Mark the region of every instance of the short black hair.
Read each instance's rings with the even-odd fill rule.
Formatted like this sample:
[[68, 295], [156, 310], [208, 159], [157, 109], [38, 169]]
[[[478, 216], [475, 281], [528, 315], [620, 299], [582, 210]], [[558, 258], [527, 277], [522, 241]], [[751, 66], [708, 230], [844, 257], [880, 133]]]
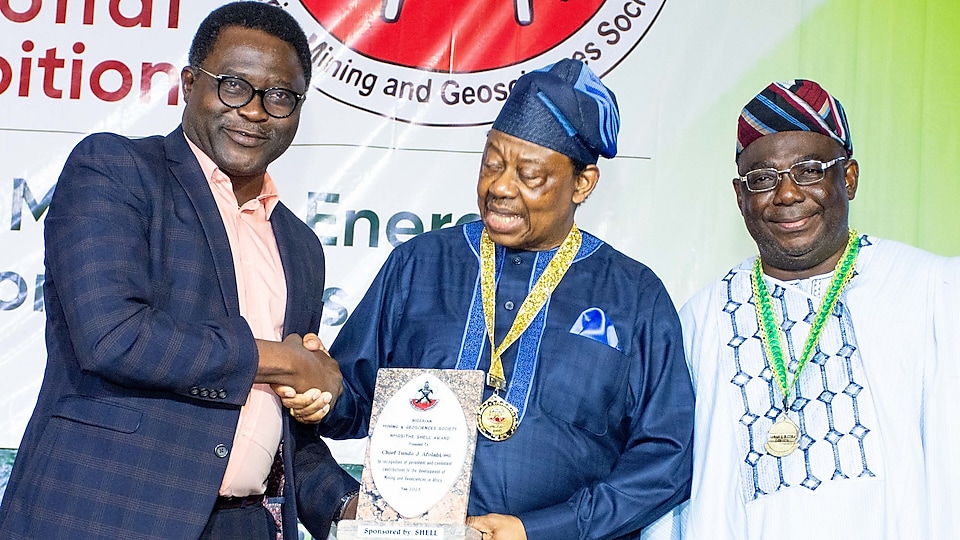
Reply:
[[568, 158], [570, 159], [573, 169], [573, 175], [578, 176], [585, 170], [590, 163], [583, 162], [572, 157]]
[[306, 37], [301, 27], [295, 18], [281, 8], [257, 1], [240, 1], [227, 4], [211, 12], [201, 23], [194, 37], [189, 53], [188, 60], [191, 66], [200, 67], [212, 50], [222, 30], [232, 26], [259, 30], [276, 37], [292, 45], [297, 54], [308, 87], [310, 82], [312, 73], [312, 58]]

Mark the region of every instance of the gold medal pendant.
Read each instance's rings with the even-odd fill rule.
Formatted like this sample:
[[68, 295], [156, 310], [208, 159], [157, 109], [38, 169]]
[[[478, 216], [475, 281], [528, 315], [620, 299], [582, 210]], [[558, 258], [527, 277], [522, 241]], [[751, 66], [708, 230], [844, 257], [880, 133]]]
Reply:
[[522, 303], [514, 320], [499, 346], [495, 342], [495, 305], [496, 288], [495, 271], [496, 247], [484, 228], [480, 240], [480, 267], [481, 296], [487, 336], [490, 341], [490, 364], [486, 383], [494, 389], [494, 393], [477, 408], [477, 430], [491, 441], [499, 442], [508, 439], [516, 430], [520, 422], [518, 409], [499, 396], [499, 392], [506, 391], [507, 383], [504, 373], [501, 356], [526, 330], [544, 305], [572, 263], [581, 246], [581, 233], [574, 224], [570, 231]]
[[497, 442], [505, 440], [511, 436], [516, 430], [519, 420], [516, 408], [497, 394], [493, 394], [478, 407], [477, 414], [478, 431], [490, 440]]
[[750, 278], [758, 323], [763, 346], [764, 357], [783, 395], [783, 413], [770, 429], [765, 447], [768, 454], [780, 458], [787, 456], [799, 447], [800, 428], [785, 414], [789, 407], [791, 389], [799, 387], [800, 375], [815, 349], [828, 318], [838, 304], [841, 294], [855, 274], [856, 259], [860, 248], [860, 238], [855, 230], [849, 229], [846, 249], [837, 263], [827, 291], [816, 313], [792, 378], [788, 377], [788, 361], [783, 352], [788, 349], [783, 343], [772, 296], [765, 283], [761, 257], [756, 258]]
[[768, 454], [777, 457], [784, 457], [790, 454], [799, 447], [799, 439], [800, 429], [786, 414], [782, 414], [778, 420], [772, 426], [768, 435], [768, 440], [765, 446]]

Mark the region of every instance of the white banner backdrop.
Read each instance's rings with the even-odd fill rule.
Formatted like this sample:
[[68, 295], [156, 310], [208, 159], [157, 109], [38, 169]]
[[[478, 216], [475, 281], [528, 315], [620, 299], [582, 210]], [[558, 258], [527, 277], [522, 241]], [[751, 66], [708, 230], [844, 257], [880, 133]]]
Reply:
[[[492, 0], [437, 5], [426, 0], [312, 1], [281, 3], [301, 22], [314, 50], [314, 77], [293, 147], [270, 168], [285, 204], [312, 226], [325, 245], [328, 266], [322, 338], [330, 343], [393, 246], [418, 233], [476, 218], [475, 180], [484, 137], [511, 84], [522, 73], [570, 56], [587, 61], [617, 94], [623, 116], [619, 157], [601, 161], [602, 181], [594, 194], [578, 212], [578, 225], [655, 269], [679, 305], [698, 289], [755, 250], [741, 223], [731, 191], [735, 126], [738, 109], [768, 82], [802, 76], [817, 79], [842, 99], [852, 120], [854, 141], [858, 140], [856, 105], [829, 85], [840, 64], [855, 61], [832, 58], [812, 70], [801, 54], [781, 65], [757, 67], [769, 54], [788, 57], [799, 26], [826, 11], [827, 0], [744, 0], [737, 2], [650, 0], [515, 2]], [[0, 248], [0, 447], [16, 447], [34, 405], [45, 365], [43, 334], [43, 217], [63, 162], [73, 146], [88, 133], [107, 130], [135, 137], [168, 133], [178, 125], [182, 104], [177, 85], [192, 35], [204, 15], [223, 2], [196, 0], [0, 0]]]

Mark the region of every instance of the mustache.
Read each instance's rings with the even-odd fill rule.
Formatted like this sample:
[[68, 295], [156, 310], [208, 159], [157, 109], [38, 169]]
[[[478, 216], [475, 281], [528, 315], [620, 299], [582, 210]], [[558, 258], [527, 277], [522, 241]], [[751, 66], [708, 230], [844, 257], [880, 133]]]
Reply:
[[767, 217], [768, 221], [777, 223], [794, 222], [809, 218], [815, 214], [805, 213], [789, 212], [791, 213], [775, 213]]
[[270, 130], [266, 130], [256, 125], [242, 125], [228, 124], [222, 127], [226, 130], [238, 132], [254, 137], [267, 139], [271, 137], [272, 133]]
[[505, 203], [506, 199], [488, 196], [484, 201], [484, 209], [492, 212], [504, 214], [513, 214], [518, 215], [522, 213], [520, 209], [516, 208], [514, 204]]

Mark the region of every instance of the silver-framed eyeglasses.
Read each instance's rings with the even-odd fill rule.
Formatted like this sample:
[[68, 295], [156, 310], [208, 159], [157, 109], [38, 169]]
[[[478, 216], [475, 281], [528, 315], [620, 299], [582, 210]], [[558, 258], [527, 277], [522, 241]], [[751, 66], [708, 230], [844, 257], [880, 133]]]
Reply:
[[305, 94], [299, 94], [289, 89], [278, 87], [273, 87], [266, 89], [257, 89], [249, 82], [239, 77], [224, 74], [216, 75], [196, 65], [197, 70], [210, 76], [218, 81], [218, 97], [225, 106], [236, 109], [243, 107], [252, 101], [253, 97], [259, 94], [264, 111], [270, 116], [279, 119], [288, 117], [294, 112], [298, 104], [305, 98]]
[[838, 163], [847, 159], [847, 157], [841, 156], [827, 162], [816, 160], [808, 160], [799, 162], [784, 170], [779, 170], [772, 168], [755, 169], [737, 178], [746, 185], [747, 190], [751, 192], [764, 192], [772, 190], [778, 186], [780, 178], [783, 174], [788, 174], [795, 184], [802, 186], [818, 183], [824, 178], [826, 170]]

